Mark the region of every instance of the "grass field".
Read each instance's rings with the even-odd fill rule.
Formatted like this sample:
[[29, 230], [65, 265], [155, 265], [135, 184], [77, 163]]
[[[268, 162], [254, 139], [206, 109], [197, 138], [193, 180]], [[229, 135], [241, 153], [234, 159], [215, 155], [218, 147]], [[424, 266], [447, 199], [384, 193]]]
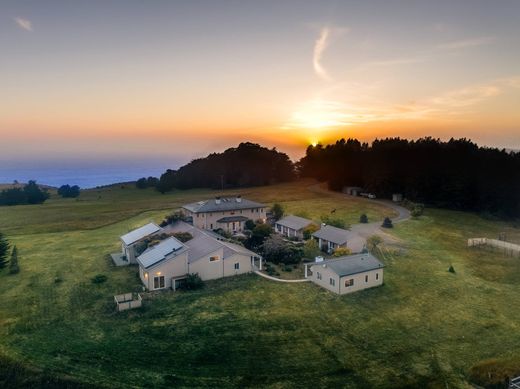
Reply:
[[[19, 248], [21, 273], [13, 276], [0, 271], [0, 357], [19, 363], [19, 374], [10, 373], [13, 386], [25, 373], [22, 367], [70, 382], [103, 387], [317, 387], [466, 387], [469, 369], [485, 359], [520, 360], [520, 261], [491, 251], [466, 249], [465, 241], [468, 237], [497, 235], [505, 231], [509, 239], [520, 243], [520, 230], [506, 223], [487, 221], [473, 214], [429, 209], [423, 217], [398, 224], [392, 232], [402, 243], [397, 247], [386, 247], [381, 256], [386, 265], [384, 286], [340, 298], [312, 284], [281, 284], [250, 275], [209, 282], [204, 289], [196, 292], [161, 293], [148, 297], [142, 310], [115, 314], [112, 299], [113, 294], [139, 290], [136, 268], [114, 268], [107, 255], [119, 249], [118, 236], [149, 220], [157, 221], [180, 204], [213, 196], [212, 191], [187, 191], [161, 195], [149, 190], [114, 187], [84, 192], [77, 201], [54, 198], [40, 206], [23, 206], [0, 209], [0, 228]], [[268, 203], [282, 202], [288, 210], [316, 218], [334, 209], [348, 223], [355, 223], [363, 211], [373, 220], [393, 212], [364, 200], [354, 200], [309, 191], [312, 181], [243, 190], [243, 196]], [[105, 284], [95, 285], [89, 280], [98, 273], [109, 277]], [[446, 271], [451, 263], [457, 273]], [[6, 375], [0, 371], [0, 387]]]

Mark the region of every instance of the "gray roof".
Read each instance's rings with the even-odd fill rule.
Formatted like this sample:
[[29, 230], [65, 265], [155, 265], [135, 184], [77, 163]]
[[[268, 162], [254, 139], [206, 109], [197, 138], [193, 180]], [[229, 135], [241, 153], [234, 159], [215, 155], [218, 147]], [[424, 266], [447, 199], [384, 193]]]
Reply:
[[139, 256], [137, 258], [138, 263], [146, 269], [156, 265], [164, 260], [169, 259], [182, 253], [186, 251], [186, 247], [180, 241], [173, 237], [164, 240], [158, 244], [147, 249]]
[[189, 250], [188, 253], [188, 262], [192, 263], [205, 256], [218, 250], [223, 248], [222, 243], [215, 239], [205, 234], [201, 234], [196, 237], [192, 239], [185, 243]]
[[132, 231], [120, 237], [121, 240], [127, 245], [134, 243], [144, 238], [161, 230], [161, 227], [160, 227], [154, 223], [149, 223]]
[[324, 225], [326, 226], [321, 226], [320, 230], [317, 231], [312, 234], [314, 237], [323, 239], [334, 243], [340, 245], [345, 244], [348, 240], [353, 239], [358, 237], [358, 234], [351, 231], [332, 226], [328, 225]]
[[290, 215], [289, 215], [277, 221], [276, 224], [278, 224], [289, 228], [297, 231], [302, 229], [313, 223], [312, 221], [301, 217]]
[[369, 253], [361, 254], [346, 256], [331, 260], [321, 262], [313, 264], [311, 268], [317, 270], [318, 267], [325, 267], [330, 269], [340, 277], [361, 273], [385, 267], [379, 260]]
[[224, 246], [224, 259], [233, 255], [238, 254], [243, 254], [245, 255], [259, 257], [259, 255], [249, 250], [243, 246], [234, 243], [223, 241], [219, 242]]
[[244, 198], [234, 197], [227, 198], [221, 198], [219, 202], [217, 199], [208, 200], [187, 204], [182, 207], [194, 213], [207, 212], [212, 212], [227, 211], [245, 209], [257, 208], [261, 208], [266, 207], [265, 205], [260, 203], [249, 200]]

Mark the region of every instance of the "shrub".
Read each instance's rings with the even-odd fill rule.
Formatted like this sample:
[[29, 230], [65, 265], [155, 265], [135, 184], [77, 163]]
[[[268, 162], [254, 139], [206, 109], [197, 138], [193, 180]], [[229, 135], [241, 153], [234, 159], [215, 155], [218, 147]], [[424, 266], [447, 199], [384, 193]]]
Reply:
[[489, 359], [477, 363], [470, 368], [469, 373], [469, 381], [482, 387], [493, 389], [506, 388], [508, 387], [509, 379], [520, 374], [520, 361], [516, 359]]
[[373, 251], [375, 251], [378, 247], [383, 241], [383, 240], [380, 236], [376, 235], [373, 235], [368, 238], [367, 239], [367, 246], [368, 250]]
[[173, 236], [180, 241], [184, 243], [194, 238], [193, 237], [189, 232], [177, 232], [179, 233], [174, 233]]
[[389, 217], [385, 217], [384, 222], [383, 220], [382, 227], [385, 228], [393, 228], [393, 224], [391, 219]]
[[308, 240], [312, 238], [312, 234], [318, 230], [319, 228], [317, 225], [313, 224], [311, 224], [303, 229], [303, 238], [304, 240]]
[[360, 217], [360, 223], [368, 223], [368, 218], [366, 214], [362, 214]]
[[424, 211], [424, 205], [420, 204], [415, 204], [411, 211], [411, 216], [414, 217], [418, 217], [422, 215]]
[[335, 257], [339, 257], [349, 255], [352, 253], [350, 249], [345, 247], [338, 247], [338, 248], [334, 250], [333, 256]]
[[93, 284], [100, 284], [104, 283], [107, 279], [107, 276], [103, 274], [97, 274], [97, 275], [90, 279]]
[[160, 224], [161, 228], [166, 226], [174, 223], [178, 221], [186, 221], [186, 216], [181, 210], [170, 215], [166, 216], [162, 222]]
[[281, 236], [275, 234], [267, 238], [262, 246], [262, 250], [264, 255], [264, 258], [269, 261], [275, 263], [292, 264], [300, 262], [303, 255], [303, 249], [294, 245], [293, 243], [285, 241]]
[[339, 218], [334, 218], [328, 215], [323, 215], [325, 216], [321, 216], [321, 220], [323, 224], [329, 225], [340, 228], [345, 228], [346, 226], [344, 220]]
[[16, 274], [20, 271], [18, 263], [18, 253], [17, 248], [18, 247], [14, 246], [11, 255], [11, 257], [9, 265], [9, 273], [12, 274]]
[[271, 210], [276, 221], [281, 219], [283, 217], [284, 213], [284, 209], [282, 205], [278, 203], [275, 203], [271, 209]]
[[255, 227], [256, 225], [254, 221], [250, 219], [248, 219], [245, 223], [245, 229], [252, 231]]
[[187, 291], [200, 289], [204, 287], [204, 283], [200, 277], [197, 273], [192, 273], [194, 274], [188, 274], [187, 277], [181, 287], [182, 289], [187, 290]]
[[453, 266], [454, 265], [450, 265], [448, 269], [449, 272], [451, 273], [455, 273], [455, 270]]
[[304, 243], [303, 254], [305, 258], [312, 259], [313, 259], [320, 254], [318, 243], [315, 239], [310, 239]]
[[0, 232], [0, 269], [4, 268], [7, 264], [7, 259], [10, 247], [10, 244], [6, 237]]

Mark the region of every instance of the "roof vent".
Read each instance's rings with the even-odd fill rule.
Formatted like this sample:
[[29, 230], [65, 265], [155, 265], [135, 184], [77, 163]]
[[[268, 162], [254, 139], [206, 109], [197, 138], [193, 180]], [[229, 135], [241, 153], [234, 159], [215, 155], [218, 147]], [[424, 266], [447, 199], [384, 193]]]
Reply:
[[221, 202], [221, 198], [220, 197], [216, 197], [215, 200], [215, 204], [220, 204]]

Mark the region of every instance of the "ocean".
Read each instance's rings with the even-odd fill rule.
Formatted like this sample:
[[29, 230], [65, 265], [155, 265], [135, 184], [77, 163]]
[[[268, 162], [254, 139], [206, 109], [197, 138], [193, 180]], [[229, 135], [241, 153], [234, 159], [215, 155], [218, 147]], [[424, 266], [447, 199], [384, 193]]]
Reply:
[[122, 182], [135, 181], [140, 178], [151, 176], [158, 177], [168, 169], [175, 169], [180, 166], [180, 162], [172, 163], [157, 161], [120, 161], [80, 162], [76, 161], [28, 162], [17, 163], [16, 162], [0, 162], [0, 183], [12, 183], [16, 180], [22, 184], [30, 180], [35, 180], [40, 184], [56, 187], [67, 184], [72, 185], [77, 185], [84, 189]]

